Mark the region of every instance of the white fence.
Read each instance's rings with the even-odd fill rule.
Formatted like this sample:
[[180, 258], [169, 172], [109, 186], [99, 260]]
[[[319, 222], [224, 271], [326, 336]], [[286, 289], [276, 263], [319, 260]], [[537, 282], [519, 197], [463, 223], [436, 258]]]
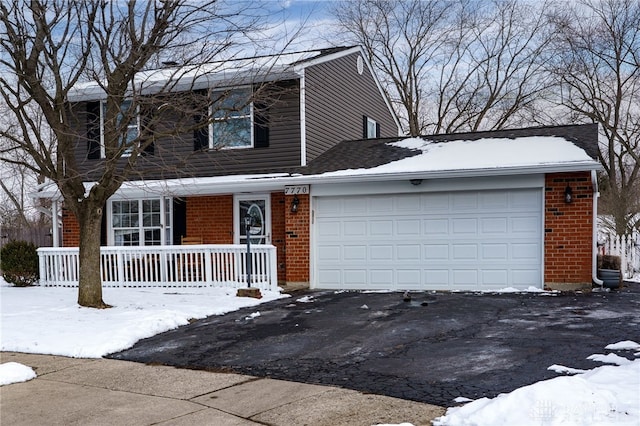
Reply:
[[[212, 286], [238, 288], [247, 286], [247, 261], [246, 245], [185, 245], [183, 246], [153, 246], [131, 247], [113, 246], [101, 247], [101, 274], [104, 287], [195, 287]], [[79, 252], [78, 247], [68, 248], [38, 248], [40, 276], [40, 286], [78, 286]], [[251, 269], [250, 286], [264, 290], [277, 291], [276, 247], [271, 245], [251, 245]]]
[[605, 234], [600, 234], [599, 239], [599, 254], [620, 256], [621, 260], [621, 271], [624, 278], [631, 278], [636, 273], [640, 272], [640, 232], [634, 231], [633, 233], [625, 235]]

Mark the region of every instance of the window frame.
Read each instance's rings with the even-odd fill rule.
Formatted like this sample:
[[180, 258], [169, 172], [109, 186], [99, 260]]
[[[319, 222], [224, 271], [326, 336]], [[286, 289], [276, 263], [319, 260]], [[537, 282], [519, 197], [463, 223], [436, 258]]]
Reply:
[[[378, 122], [372, 118], [368, 116], [366, 116], [366, 130], [365, 139], [375, 139], [379, 136], [377, 136], [378, 132]], [[373, 129], [373, 135], [371, 132]]]
[[[208, 109], [208, 114], [211, 119], [208, 125], [208, 146], [209, 150], [226, 150], [247, 149], [251, 149], [255, 147], [255, 133], [254, 128], [255, 126], [253, 92], [253, 86], [247, 85], [217, 90], [211, 93], [213, 97], [216, 93], [228, 91], [232, 93], [235, 92], [246, 92], [250, 101], [247, 106], [249, 110], [247, 114], [236, 116], [227, 116], [216, 118], [215, 114], [218, 110], [214, 105], [210, 105]], [[227, 122], [230, 120], [245, 120], [248, 119], [249, 125], [249, 144], [240, 146], [217, 146], [215, 142], [215, 136], [214, 127], [216, 122]], [[229, 96], [226, 98], [221, 100], [222, 104]]]
[[[107, 244], [110, 246], [120, 246], [133, 247], [159, 245], [157, 244], [145, 244], [145, 231], [154, 230], [160, 230], [160, 245], [173, 245], [173, 228], [172, 224], [173, 218], [173, 199], [168, 197], [144, 197], [146, 198], [126, 199], [117, 199], [109, 200], [107, 204]], [[120, 202], [137, 203], [137, 226], [114, 226], [114, 203], [122, 203]], [[117, 244], [116, 232], [120, 230], [129, 230], [133, 233], [138, 232], [138, 245], [131, 245]], [[159, 214], [159, 225], [144, 225], [145, 214], [155, 214]], [[144, 206], [145, 201], [159, 201], [159, 212], [150, 211], [145, 213]]]
[[[100, 103], [100, 158], [106, 158], [106, 151], [104, 139], [105, 120], [106, 100], [101, 100]], [[135, 120], [135, 124], [131, 124], [131, 121], [127, 126], [127, 136], [131, 130], [135, 129], [135, 136], [132, 140], [138, 139], [140, 136], [141, 119], [140, 114], [140, 106], [136, 104]], [[133, 146], [125, 151], [122, 155], [122, 157], [130, 157]], [[122, 112], [122, 106], [127, 102], [131, 104], [134, 102], [129, 98], [124, 100], [120, 108]]]

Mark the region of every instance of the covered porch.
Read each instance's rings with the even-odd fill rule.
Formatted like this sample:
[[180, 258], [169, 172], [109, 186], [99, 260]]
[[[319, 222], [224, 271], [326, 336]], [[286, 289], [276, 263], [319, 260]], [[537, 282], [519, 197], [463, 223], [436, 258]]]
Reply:
[[[278, 286], [276, 246], [264, 244], [251, 245], [250, 256], [247, 256], [247, 246], [239, 244], [200, 244], [202, 245], [124, 246], [101, 246], [100, 270], [104, 287], [203, 287], [208, 286], [238, 288], [251, 286], [266, 291], [276, 291]], [[40, 277], [40, 286], [51, 286], [73, 287], [78, 285], [79, 271], [79, 247], [47, 247], [38, 249]]]

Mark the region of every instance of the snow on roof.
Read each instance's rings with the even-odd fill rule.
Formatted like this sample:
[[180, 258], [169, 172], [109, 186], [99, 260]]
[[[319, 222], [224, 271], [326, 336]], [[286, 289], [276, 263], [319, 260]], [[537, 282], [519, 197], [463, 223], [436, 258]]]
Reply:
[[587, 170], [599, 168], [599, 163], [592, 158], [581, 148], [564, 138], [552, 136], [530, 136], [514, 138], [486, 138], [474, 140], [457, 140], [442, 142], [437, 142], [421, 138], [411, 138], [389, 143], [390, 146], [420, 151], [419, 154], [370, 168], [341, 170], [323, 173], [322, 176], [330, 176], [404, 173], [491, 170], [561, 166], [575, 165]]
[[[139, 72], [135, 78], [134, 84], [137, 92], [144, 94], [156, 93], [160, 91], [178, 91], [202, 89], [214, 86], [232, 86], [285, 78], [295, 78], [303, 67], [314, 64], [316, 60], [323, 60], [335, 54], [350, 54], [360, 47], [338, 48], [319, 50], [312, 50], [244, 58], [231, 58], [219, 61], [192, 65], [173, 66]], [[102, 87], [96, 80], [78, 84], [68, 93], [68, 100], [72, 102], [103, 99], [106, 95]]]
[[[286, 185], [393, 180], [416, 178], [441, 178], [486, 176], [597, 170], [601, 168], [600, 163], [588, 155], [584, 150], [565, 138], [554, 136], [527, 136], [512, 138], [483, 138], [475, 140], [454, 140], [438, 142], [424, 138], [409, 138], [380, 145], [415, 151], [417, 155], [409, 156], [373, 167], [322, 172], [303, 175], [293, 170], [289, 173], [251, 174], [155, 180], [126, 181], [117, 192], [118, 197], [135, 198], [151, 193], [177, 196], [200, 195], [262, 190], [281, 190]], [[59, 198], [59, 191], [53, 183], [41, 187], [35, 196], [39, 198]], [[85, 185], [87, 192], [95, 183], [88, 181]]]

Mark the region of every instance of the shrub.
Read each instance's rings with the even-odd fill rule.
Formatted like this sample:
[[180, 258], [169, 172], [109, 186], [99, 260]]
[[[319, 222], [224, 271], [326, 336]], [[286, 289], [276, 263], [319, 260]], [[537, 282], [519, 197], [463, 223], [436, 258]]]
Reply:
[[3, 278], [9, 283], [21, 287], [33, 285], [39, 278], [39, 265], [37, 253], [37, 247], [32, 243], [24, 241], [13, 241], [6, 244], [2, 249], [0, 253], [0, 268], [3, 274]]

